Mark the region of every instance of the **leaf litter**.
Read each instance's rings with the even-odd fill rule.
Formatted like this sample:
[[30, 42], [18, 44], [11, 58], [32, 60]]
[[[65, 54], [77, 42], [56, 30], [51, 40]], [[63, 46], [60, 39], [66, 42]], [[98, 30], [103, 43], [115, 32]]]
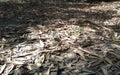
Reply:
[[[45, 25], [38, 24], [35, 26], [30, 25], [26, 28], [26, 32], [18, 31], [10, 28], [10, 32], [5, 32], [5, 31], [0, 33], [0, 74], [3, 75], [119, 75], [120, 73], [120, 42], [119, 44], [120, 35], [119, 28], [116, 29], [118, 30], [112, 29], [115, 28], [113, 24], [117, 24], [118, 28], [119, 20], [117, 19], [114, 20], [114, 17], [110, 19], [103, 21], [102, 19], [107, 18], [105, 17], [110, 15], [107, 15], [113, 12], [112, 11], [112, 10], [117, 12], [118, 13], [112, 15], [119, 16], [119, 10], [116, 10], [119, 5], [119, 3], [113, 2], [111, 6], [111, 3], [105, 3], [107, 4], [102, 3], [94, 6], [90, 6], [90, 4], [85, 4], [86, 8], [78, 8], [76, 9], [73, 4], [73, 8], [67, 8], [72, 4], [67, 4], [63, 7], [61, 6], [55, 9], [55, 5], [47, 4], [53, 8], [49, 8], [46, 6], [44, 11], [48, 11], [44, 14], [47, 18], [43, 23]], [[30, 20], [32, 13], [28, 12], [26, 8], [24, 11], [29, 18]], [[55, 17], [60, 17], [64, 19], [64, 20], [60, 19], [56, 19], [57, 18]], [[50, 17], [56, 18], [52, 20], [51, 21]], [[35, 14], [39, 12], [40, 11], [35, 11], [34, 10]], [[108, 10], [111, 11], [110, 13], [107, 13]], [[114, 9], [109, 9], [113, 7], [114, 5]], [[111, 7], [106, 10], [109, 6]], [[52, 13], [56, 11], [58, 12], [54, 13]], [[105, 12], [106, 16], [104, 16]], [[4, 28], [2, 29], [6, 29], [8, 28]], [[70, 11], [75, 10], [72, 12]], [[83, 13], [81, 12], [86, 11]], [[87, 15], [83, 14], [86, 13]], [[22, 41], [23, 39], [23, 42], [19, 42]], [[98, 16], [100, 17], [95, 17]], [[15, 34], [14, 36], [12, 35]]]

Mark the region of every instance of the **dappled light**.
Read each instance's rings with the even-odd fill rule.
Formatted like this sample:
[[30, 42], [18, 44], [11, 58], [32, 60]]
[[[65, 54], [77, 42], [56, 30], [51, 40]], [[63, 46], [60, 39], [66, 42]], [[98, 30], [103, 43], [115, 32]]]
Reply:
[[106, 2], [103, 0], [99, 0], [99, 2], [95, 2], [89, 3], [89, 0], [61, 0], [60, 2], [56, 0], [49, 1], [45, 0], [45, 1], [41, 0], [40, 2], [37, 3], [33, 2], [11, 2], [1, 2], [0, 5], [0, 75], [119, 75], [120, 73], [120, 1], [114, 1]]

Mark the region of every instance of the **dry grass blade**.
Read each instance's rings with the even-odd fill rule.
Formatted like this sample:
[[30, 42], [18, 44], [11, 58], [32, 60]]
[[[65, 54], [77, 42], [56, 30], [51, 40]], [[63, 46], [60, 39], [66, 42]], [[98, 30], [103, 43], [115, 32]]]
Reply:
[[84, 52], [97, 57], [101, 58], [102, 57], [94, 53], [89, 51], [89, 50], [84, 49], [81, 47], [77, 48]]
[[49, 66], [48, 72], [47, 70], [46, 75], [50, 75], [50, 72], [51, 68]]
[[111, 60], [108, 58], [107, 57], [103, 58], [103, 56], [95, 54], [96, 53], [91, 52], [88, 50], [84, 49], [81, 47], [79, 47], [80, 50], [84, 52], [94, 56], [100, 58], [98, 59], [106, 61], [110, 64], [113, 64]]
[[108, 58], [106, 57], [103, 59], [110, 64], [113, 65], [112, 61]]
[[118, 55], [112, 52], [109, 52], [109, 53], [114, 55], [114, 57], [115, 55], [117, 59], [120, 59], [120, 55]]
[[[46, 3], [39, 6], [38, 4], [33, 5], [24, 3], [22, 4], [10, 3], [0, 4], [0, 14], [2, 14], [0, 17], [0, 53], [0, 75], [58, 75], [56, 74], [63, 75], [115, 75], [119, 75], [120, 74], [119, 69], [120, 71], [120, 63], [119, 61], [120, 57], [119, 53], [120, 49], [119, 40], [120, 42], [119, 25], [119, 17], [120, 13], [119, 9], [120, 3], [108, 2], [106, 3], [104, 2], [96, 4], [97, 3], [87, 3], [72, 2], [68, 3], [60, 3], [59, 5]], [[41, 6], [45, 8], [41, 9]], [[45, 10], [42, 12], [40, 11]]]
[[120, 45], [115, 44], [111, 44], [111, 46], [114, 48], [118, 48], [116, 49], [120, 50]]
[[4, 64], [4, 65], [0, 67], [0, 74], [3, 72], [6, 66], [6, 64]]
[[61, 51], [61, 47], [60, 49], [58, 48], [57, 48], [53, 50], [47, 50], [39, 51], [39, 53], [43, 53], [46, 52], [44, 53], [48, 52], [52, 52]]
[[103, 67], [101, 67], [101, 69], [104, 75], [109, 75], [107, 70]]
[[86, 59], [83, 52], [77, 49], [73, 50], [74, 52], [79, 54], [80, 55], [82, 59], [86, 60]]
[[14, 65], [12, 64], [8, 64], [3, 73], [3, 75], [9, 75], [10, 71], [14, 68]]

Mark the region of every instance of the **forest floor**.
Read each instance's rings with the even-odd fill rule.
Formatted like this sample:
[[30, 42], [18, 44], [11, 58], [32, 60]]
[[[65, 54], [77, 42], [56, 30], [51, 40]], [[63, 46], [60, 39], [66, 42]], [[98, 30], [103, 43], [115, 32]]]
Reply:
[[43, 5], [37, 4], [29, 4], [7, 3], [0, 3], [0, 75], [120, 75], [120, 1], [116, 1], [118, 2], [110, 2], [104, 3], [106, 2], [94, 3], [75, 3], [53, 4], [49, 4], [47, 3]]

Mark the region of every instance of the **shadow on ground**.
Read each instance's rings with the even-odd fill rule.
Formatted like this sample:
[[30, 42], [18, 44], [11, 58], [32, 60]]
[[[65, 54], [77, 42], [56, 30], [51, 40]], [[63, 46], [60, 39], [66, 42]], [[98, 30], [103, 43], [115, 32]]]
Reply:
[[114, 16], [111, 15], [117, 12], [111, 11], [103, 11], [97, 12], [93, 11], [93, 12], [89, 10], [90, 7], [99, 5], [99, 4], [79, 3], [75, 3], [57, 4], [43, 4], [45, 5], [37, 4], [28, 4], [8, 3], [0, 3], [0, 39], [2, 40], [4, 38], [11, 44], [9, 45], [14, 45], [18, 44], [22, 42], [24, 42], [24, 40], [29, 40], [26, 37], [22, 38], [20, 37], [30, 32], [26, 31], [27, 27], [32, 26], [34, 27], [38, 25], [55, 25], [53, 26], [57, 27], [65, 25], [75, 25], [84, 26], [93, 25], [95, 26], [91, 26], [96, 29], [97, 27], [101, 27], [101, 25], [96, 24], [95, 21], [99, 22], [103, 21], [108, 20], [114, 17]]
[[[30, 64], [38, 61], [35, 59], [40, 57], [41, 58], [37, 60], [43, 60], [43, 61], [41, 65], [37, 67], [36, 65], [30, 66], [36, 69], [34, 70], [30, 69], [31, 74], [27, 74], [29, 75], [38, 74], [33, 72], [39, 72], [40, 70], [40, 73], [46, 71], [52, 64], [52, 68], [50, 68], [51, 71], [53, 67], [53, 74], [56, 75], [55, 72], [56, 71], [61, 75], [65, 74], [70, 75], [86, 74], [99, 75], [107, 74], [107, 73], [111, 75], [118, 75], [119, 73], [119, 64], [120, 66], [119, 57], [119, 44], [116, 44], [116, 41], [114, 42], [115, 44], [112, 43], [113, 41], [111, 37], [112, 34], [113, 36], [113, 32], [119, 32], [119, 25], [105, 25], [104, 22], [108, 22], [112, 20], [111, 19], [118, 17], [120, 17], [112, 15], [117, 13], [117, 11], [107, 10], [102, 11], [102, 10], [91, 9], [91, 7], [101, 6], [100, 5], [100, 3], [96, 4], [82, 3], [75, 3], [53, 4], [49, 4], [47, 3], [43, 5], [37, 4], [29, 4], [7, 3], [0, 3], [0, 44], [2, 51], [7, 49], [11, 50], [9, 52], [5, 52], [5, 54], [2, 53], [1, 57], [4, 57], [4, 54], [8, 59], [9, 55], [11, 60], [11, 55], [13, 54], [13, 58], [12, 59], [16, 59], [20, 57], [26, 58], [28, 63], [28, 59], [29, 61], [30, 59]], [[39, 31], [40, 29], [37, 25], [42, 26], [44, 26], [43, 31], [43, 38], [35, 39], [31, 39], [26, 36], [24, 36], [33, 31], [33, 37], [35, 33], [35, 35], [40, 36], [39, 33], [34, 32], [34, 30]], [[24, 73], [29, 72], [25, 70], [29, 67], [23, 64], [23, 69], [21, 66], [20, 70], [14, 70], [16, 75], [16, 72], [22, 72]], [[63, 37], [66, 37], [61, 40], [61, 34], [59, 38], [59, 31], [63, 31], [63, 36], [65, 32], [66, 34], [66, 30], [71, 33], [71, 34]], [[58, 35], [51, 41], [48, 37], [52, 33], [51, 31], [56, 32], [54, 33]], [[35, 41], [32, 45], [36, 45], [35, 50], [31, 45], [29, 46], [25, 45], [26, 43], [29, 44], [29, 42], [24, 42], [29, 40], [33, 42], [34, 41]], [[44, 40], [46, 44], [47, 43], [51, 42], [55, 43], [55, 45], [50, 45], [48, 44], [45, 48], [44, 44]], [[72, 38], [73, 42], [69, 45], [70, 47], [66, 46], [69, 44], [69, 38]], [[85, 34], [80, 28], [77, 32], [74, 32], [79, 27], [86, 31]], [[18, 46], [17, 48], [18, 52], [16, 52], [16, 46], [17, 46], [22, 43], [24, 43], [20, 46], [20, 50]], [[44, 49], [41, 49], [40, 45], [43, 45]], [[73, 54], [68, 55], [70, 52], [75, 54], [75, 57]], [[63, 43], [66, 42], [66, 38], [68, 39], [68, 43]], [[56, 48], [56, 44], [57, 44], [57, 48], [54, 52], [54, 48]], [[74, 36], [75, 37], [70, 37], [75, 33], [77, 34], [72, 36]], [[46, 52], [41, 52], [44, 51], [48, 51], [46, 50], [50, 51], [48, 53]], [[4, 60], [1, 64], [0, 65], [4, 65]], [[30, 51], [31, 54], [25, 54]], [[41, 57], [42, 53], [44, 55], [42, 59]], [[35, 55], [35, 56], [30, 56], [32, 57], [31, 59], [29, 55]], [[67, 57], [63, 56], [64, 52]], [[15, 49], [15, 53], [13, 53], [13, 49]], [[68, 60], [73, 56], [72, 60]], [[73, 28], [73, 31], [71, 31], [71, 28]], [[26, 47], [22, 47], [23, 44]], [[49, 41], [46, 42], [47, 38]], [[31, 31], [28, 31], [28, 27], [29, 29]], [[5, 46], [2, 48], [3, 44]], [[24, 66], [28, 67], [26, 69]], [[41, 31], [42, 31], [42, 27], [41, 27]], [[55, 28], [59, 30], [55, 30], [55, 29]], [[28, 49], [26, 50], [24, 51], [24, 49]], [[34, 53], [38, 53], [36, 55]], [[27, 55], [29, 58], [27, 59]], [[31, 61], [34, 57], [33, 61]], [[46, 36], [44, 35], [49, 34]], [[37, 52], [42, 51], [39, 53]], [[17, 53], [18, 55], [16, 58]], [[22, 73], [19, 74], [23, 75]], [[6, 58], [5, 61], [7, 61]], [[37, 41], [38, 43], [35, 42]], [[81, 47], [80, 49], [78, 48]], [[76, 61], [71, 61], [74, 60]], [[66, 73], [69, 72], [71, 73]]]

